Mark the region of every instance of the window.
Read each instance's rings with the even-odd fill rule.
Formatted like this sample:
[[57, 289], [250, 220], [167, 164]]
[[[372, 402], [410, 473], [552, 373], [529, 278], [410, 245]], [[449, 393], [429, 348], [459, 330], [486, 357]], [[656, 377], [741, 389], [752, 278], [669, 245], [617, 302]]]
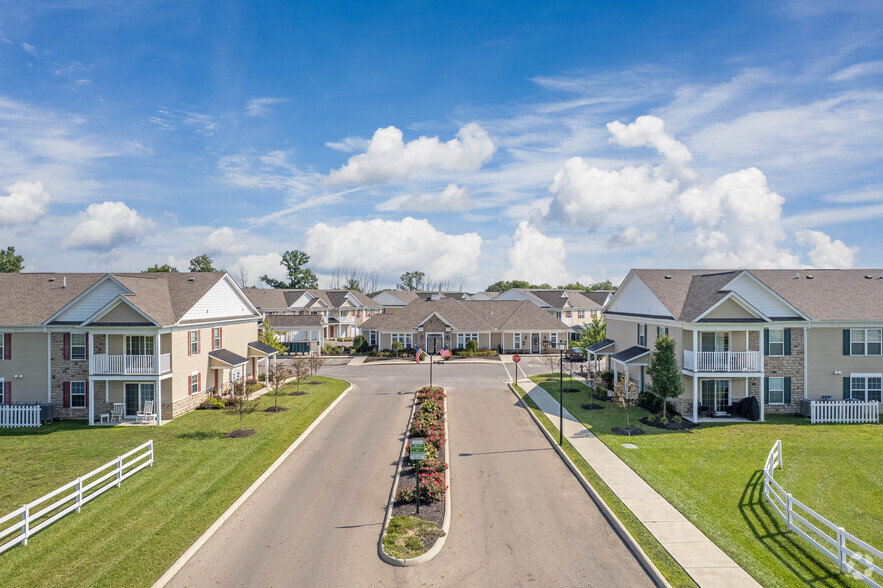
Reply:
[[154, 336], [126, 336], [126, 355], [132, 356], [143, 355], [154, 355]]
[[662, 335], [668, 335], [669, 333], [669, 328], [667, 327], [657, 326], [657, 339]]
[[70, 384], [70, 404], [71, 408], [86, 408], [86, 381], [72, 381]]
[[638, 330], [637, 345], [640, 346], [646, 347], [647, 343], [647, 324], [638, 324]]
[[474, 340], [478, 344], [479, 337], [477, 333], [457, 333], [457, 348], [465, 348], [467, 341]]
[[[5, 334], [1, 333], [0, 334], [0, 360], [6, 359], [5, 358]], [[0, 402], [1, 405], [3, 403], [1, 402]]]
[[[6, 404], [5, 391], [5, 380], [4, 378], [0, 378], [0, 405], [2, 405]], [[2, 335], [0, 335], [0, 339], [2, 339]]]
[[881, 355], [881, 346], [883, 346], [883, 331], [880, 329], [851, 329], [850, 336], [851, 355], [855, 356], [870, 355]]
[[769, 356], [784, 356], [785, 349], [784, 336], [784, 329], [770, 329], [768, 333], [769, 341]]
[[572, 318], [572, 312], [570, 311], [566, 311], [564, 316], [569, 319]]
[[768, 380], [768, 384], [769, 388], [767, 392], [769, 404], [784, 404], [784, 377], [770, 377]]
[[584, 319], [585, 317], [585, 311], [583, 310], [579, 310], [578, 312], [577, 310], [578, 318], [579, 319]]
[[391, 333], [391, 343], [398, 341], [406, 348], [412, 347], [413, 337], [412, 333]]
[[561, 319], [562, 317], [562, 316], [561, 312], [556, 311], [554, 314], [557, 319]]
[[513, 347], [516, 349], [522, 349], [521, 336], [522, 338], [521, 333], [515, 333], [513, 337]]
[[199, 353], [199, 331], [190, 331], [189, 335], [190, 355], [195, 355]]
[[221, 349], [222, 343], [221, 331], [221, 327], [214, 327], [212, 331], [213, 340], [212, 349], [215, 350]]
[[71, 333], [71, 354], [70, 356], [72, 360], [84, 360], [86, 357], [86, 333]]
[[199, 393], [199, 385], [200, 375], [198, 371], [196, 371], [191, 374], [190, 379], [190, 395]]
[[558, 337], [557, 333], [552, 333], [551, 332], [549, 342], [550, 340], [550, 346], [557, 346], [557, 343]]
[[881, 388], [883, 388], [883, 375], [879, 374], [851, 374], [851, 381], [850, 398], [865, 401], [881, 401]]

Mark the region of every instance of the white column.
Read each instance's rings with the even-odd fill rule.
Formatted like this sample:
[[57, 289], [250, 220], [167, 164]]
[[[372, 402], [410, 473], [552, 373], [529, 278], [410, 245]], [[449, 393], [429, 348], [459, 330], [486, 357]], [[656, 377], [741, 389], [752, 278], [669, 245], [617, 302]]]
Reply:
[[613, 368], [614, 376], [613, 383], [614, 389], [618, 381], [618, 373], [617, 362], [613, 361]]
[[109, 397], [109, 381], [110, 380], [106, 379], [104, 380], [105, 386], [105, 402], [110, 402]]
[[760, 421], [765, 422], [765, 396], [766, 392], [764, 382], [765, 384], [765, 367], [764, 344], [764, 330], [762, 327], [759, 331], [760, 363], [760, 368], [761, 376], [759, 379], [759, 385], [760, 395], [759, 399], [760, 407]]
[[694, 372], [699, 370], [698, 369], [699, 364], [700, 366], [698, 353], [699, 352], [698, 343], [698, 333], [695, 329], [692, 332], [692, 348], [694, 356]]
[[52, 403], [52, 376], [51, 345], [51, 332], [47, 332], [47, 368], [48, 366], [47, 374], [47, 403]]
[[162, 404], [161, 383], [161, 379], [157, 376], [156, 380], [155, 401], [156, 421], [158, 426], [162, 424], [162, 419], [161, 415], [162, 411]]
[[88, 400], [89, 408], [89, 424], [90, 426], [94, 425], [94, 382], [90, 376], [88, 380], [89, 390], [89, 396]]
[[161, 335], [158, 331], [155, 337], [155, 368], [157, 374], [161, 373], [160, 368], [161, 342]]
[[[694, 423], [698, 422], [699, 399], [698, 384], [698, 379], [694, 372], [692, 379], [693, 385], [693, 421]], [[695, 330], [694, 332], [694, 342], [695, 340]]]
[[[749, 394], [749, 379], [747, 376], [745, 379], [745, 397], [747, 398]], [[747, 334], [746, 332], [746, 336], [747, 338]]]
[[805, 326], [803, 329], [803, 353], [804, 367], [803, 365], [804, 373], [804, 394], [803, 398], [808, 400], [808, 386], [807, 363], [807, 350], [808, 344], [807, 333], [807, 329]]

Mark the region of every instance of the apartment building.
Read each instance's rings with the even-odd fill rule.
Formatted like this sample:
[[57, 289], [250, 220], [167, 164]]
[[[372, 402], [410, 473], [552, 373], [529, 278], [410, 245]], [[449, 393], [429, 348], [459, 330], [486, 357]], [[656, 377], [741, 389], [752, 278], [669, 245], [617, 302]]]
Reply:
[[[249, 288], [244, 290], [245, 294], [264, 317], [274, 316], [320, 316], [321, 339], [351, 338], [361, 334], [361, 324], [371, 317], [383, 312], [383, 306], [361, 292], [346, 290], [323, 290], [269, 289]], [[303, 329], [297, 320], [277, 321], [277, 326], [283, 329], [287, 341], [316, 340], [315, 331], [317, 325], [315, 320], [303, 320]]]

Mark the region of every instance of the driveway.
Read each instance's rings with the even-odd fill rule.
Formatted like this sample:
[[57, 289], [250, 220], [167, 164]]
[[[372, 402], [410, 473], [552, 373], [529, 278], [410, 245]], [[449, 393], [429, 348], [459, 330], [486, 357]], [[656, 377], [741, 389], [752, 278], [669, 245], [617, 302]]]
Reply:
[[369, 365], [325, 367], [321, 373], [351, 380], [356, 387], [173, 579], [170, 586], [395, 586], [517, 586], [531, 584], [542, 586], [651, 586], [649, 579], [505, 385], [506, 373], [502, 364], [435, 365], [433, 381], [449, 390], [453, 517], [450, 535], [441, 553], [426, 565], [398, 569], [382, 562], [377, 555], [377, 542], [414, 390], [428, 382], [428, 365]]

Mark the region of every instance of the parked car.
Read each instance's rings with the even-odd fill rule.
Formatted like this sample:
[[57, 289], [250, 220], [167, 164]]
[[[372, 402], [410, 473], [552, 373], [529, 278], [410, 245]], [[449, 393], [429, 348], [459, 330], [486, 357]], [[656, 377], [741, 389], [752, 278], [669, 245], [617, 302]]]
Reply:
[[567, 352], [565, 356], [569, 361], [585, 361], [586, 357], [581, 348], [571, 347]]

